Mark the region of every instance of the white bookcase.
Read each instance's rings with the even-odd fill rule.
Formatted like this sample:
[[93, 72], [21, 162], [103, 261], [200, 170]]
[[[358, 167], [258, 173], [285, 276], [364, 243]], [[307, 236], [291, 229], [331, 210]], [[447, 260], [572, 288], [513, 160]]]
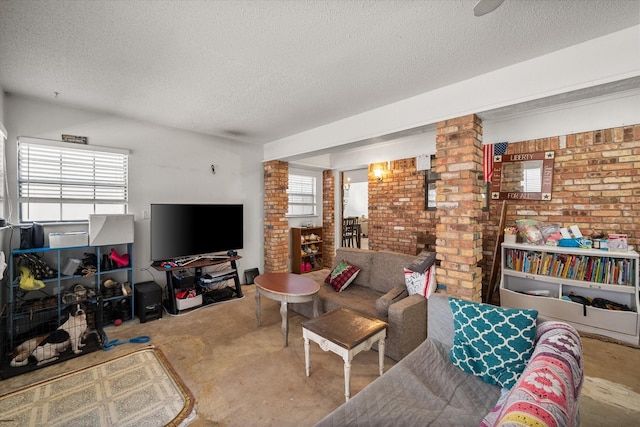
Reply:
[[[603, 335], [635, 344], [639, 343], [640, 322], [638, 312], [640, 306], [639, 295], [639, 255], [636, 251], [621, 252], [605, 251], [597, 249], [587, 249], [502, 243], [501, 262], [502, 267], [500, 291], [501, 306], [513, 308], [526, 308], [538, 310], [540, 317], [568, 322], [581, 331]], [[566, 299], [570, 294], [590, 299], [601, 298], [627, 306], [631, 311], [614, 310], [599, 308]]]

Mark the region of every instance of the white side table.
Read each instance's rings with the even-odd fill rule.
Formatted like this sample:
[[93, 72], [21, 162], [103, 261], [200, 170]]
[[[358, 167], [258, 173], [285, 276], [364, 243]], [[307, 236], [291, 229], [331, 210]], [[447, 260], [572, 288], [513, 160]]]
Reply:
[[378, 342], [379, 364], [379, 372], [382, 376], [384, 369], [384, 353], [387, 323], [380, 320], [366, 317], [344, 308], [340, 308], [309, 320], [303, 323], [303, 333], [305, 352], [306, 375], [310, 376], [310, 340], [318, 343], [321, 349], [325, 351], [331, 351], [341, 356], [344, 360], [345, 394], [346, 402], [350, 397], [350, 371], [352, 358], [360, 352], [369, 350], [375, 342]]

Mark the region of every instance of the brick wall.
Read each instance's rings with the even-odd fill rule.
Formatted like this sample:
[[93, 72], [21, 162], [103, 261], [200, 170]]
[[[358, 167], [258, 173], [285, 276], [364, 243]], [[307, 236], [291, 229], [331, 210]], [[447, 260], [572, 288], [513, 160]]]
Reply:
[[323, 266], [330, 268], [332, 265], [335, 255], [335, 200], [334, 196], [335, 188], [335, 181], [333, 171], [329, 170], [325, 170], [323, 173], [323, 218], [322, 222], [323, 230]]
[[[415, 158], [370, 164], [368, 169], [369, 239], [369, 248], [375, 250], [388, 250], [408, 254], [416, 254], [429, 243], [429, 235], [435, 234], [435, 211], [424, 211], [425, 199], [424, 176], [423, 171], [417, 171]], [[376, 170], [382, 170], [382, 180], [378, 179], [375, 175]]]
[[438, 123], [436, 127], [436, 172], [440, 173], [441, 180], [436, 183], [436, 190], [438, 221], [436, 228], [436, 250], [440, 265], [436, 271], [437, 284], [445, 286], [445, 294], [481, 302], [482, 290], [482, 270], [479, 264], [483, 260], [482, 241], [482, 192], [485, 185], [477, 178], [482, 171], [482, 121], [474, 114]]
[[286, 192], [288, 185], [288, 163], [281, 161], [271, 161], [263, 163], [264, 171], [264, 272], [288, 272], [289, 244], [289, 228], [286, 214], [288, 210], [288, 196]]
[[[552, 197], [551, 201], [520, 200], [507, 202], [506, 225], [515, 225], [514, 220], [524, 218], [533, 219], [545, 224], [557, 224], [564, 226], [578, 225], [583, 233], [588, 236], [597, 231], [608, 233], [625, 233], [629, 235], [629, 244], [640, 249], [640, 125], [629, 126], [512, 143], [508, 145], [507, 154], [554, 150], [555, 156]], [[484, 273], [487, 278], [493, 261], [493, 254], [502, 204], [500, 200], [490, 202], [490, 214], [483, 224], [485, 230], [484, 249], [485, 256]]]
[[[593, 231], [628, 233], [630, 246], [640, 247], [640, 124], [632, 126], [512, 143], [508, 147], [507, 154], [551, 150], [555, 151], [555, 162], [552, 200], [548, 202], [524, 200], [507, 202], [507, 225], [520, 218], [530, 218], [546, 223], [556, 223], [563, 226], [578, 225], [586, 236]], [[447, 284], [446, 293], [476, 300], [480, 299], [476, 270], [469, 261], [473, 258], [477, 259], [486, 282], [492, 262], [502, 201], [491, 201], [489, 212], [481, 212], [480, 193], [484, 191], [484, 185], [476, 179], [481, 172], [482, 149], [478, 136], [481, 132], [481, 123], [473, 115], [438, 124], [437, 158], [434, 166], [436, 171], [442, 173], [443, 182], [438, 184], [438, 203], [461, 203], [462, 211], [449, 206], [447, 215], [437, 232], [438, 258], [452, 257], [439, 273], [438, 282]], [[411, 254], [418, 253], [434, 234], [442, 212], [424, 210], [424, 178], [422, 172], [416, 171], [415, 158], [392, 161], [380, 182], [374, 175], [376, 168], [387, 168], [387, 162], [369, 165], [369, 246], [375, 250], [390, 250]], [[286, 271], [289, 239], [286, 217], [287, 205], [286, 189], [288, 174], [287, 163], [274, 161], [265, 163], [265, 271]], [[326, 242], [335, 246], [333, 217], [335, 185], [332, 172], [326, 170], [323, 174], [323, 228]], [[329, 264], [335, 250], [325, 243], [325, 265]], [[452, 249], [464, 252], [463, 263], [454, 262], [459, 255], [449, 253]], [[477, 233], [482, 233], [482, 247], [479, 255], [476, 241]]]

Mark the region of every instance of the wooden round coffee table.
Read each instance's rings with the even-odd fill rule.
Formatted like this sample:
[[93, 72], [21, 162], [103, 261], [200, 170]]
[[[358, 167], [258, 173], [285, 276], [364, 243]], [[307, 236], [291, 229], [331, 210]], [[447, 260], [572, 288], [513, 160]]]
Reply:
[[261, 326], [261, 295], [273, 300], [281, 302], [280, 312], [282, 319], [283, 346], [288, 346], [288, 316], [287, 303], [296, 303], [313, 302], [313, 313], [314, 317], [318, 317], [318, 292], [320, 288], [318, 284], [311, 279], [292, 273], [265, 273], [255, 277], [256, 291], [255, 295], [256, 301], [256, 315], [258, 326]]

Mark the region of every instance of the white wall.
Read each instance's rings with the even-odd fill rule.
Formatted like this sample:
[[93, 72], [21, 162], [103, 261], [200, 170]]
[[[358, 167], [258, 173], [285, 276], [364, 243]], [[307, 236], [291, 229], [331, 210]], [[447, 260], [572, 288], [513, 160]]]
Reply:
[[0, 85], [0, 123], [4, 123], [4, 100], [5, 96], [4, 91]]
[[[13, 212], [11, 223], [18, 223], [16, 208], [16, 137], [21, 136], [60, 139], [62, 134], [87, 136], [91, 145], [129, 149], [129, 213], [135, 214], [135, 282], [153, 280], [165, 284], [164, 273], [150, 269], [150, 222], [142, 219], [142, 212], [149, 209], [151, 203], [244, 203], [244, 250], [240, 251], [239, 271], [242, 282], [244, 269], [256, 267], [262, 272], [264, 263], [263, 238], [263, 172], [261, 147], [232, 142], [210, 136], [68, 107], [52, 102], [44, 102], [25, 97], [5, 96], [5, 122], [9, 135], [7, 143], [8, 179]], [[212, 174], [210, 164], [216, 164], [216, 175]], [[224, 227], [226, 224], [211, 224], [212, 227]]]
[[368, 182], [352, 182], [349, 186], [348, 190], [345, 189], [344, 196], [345, 202], [343, 217], [359, 217], [364, 216], [368, 217]]

